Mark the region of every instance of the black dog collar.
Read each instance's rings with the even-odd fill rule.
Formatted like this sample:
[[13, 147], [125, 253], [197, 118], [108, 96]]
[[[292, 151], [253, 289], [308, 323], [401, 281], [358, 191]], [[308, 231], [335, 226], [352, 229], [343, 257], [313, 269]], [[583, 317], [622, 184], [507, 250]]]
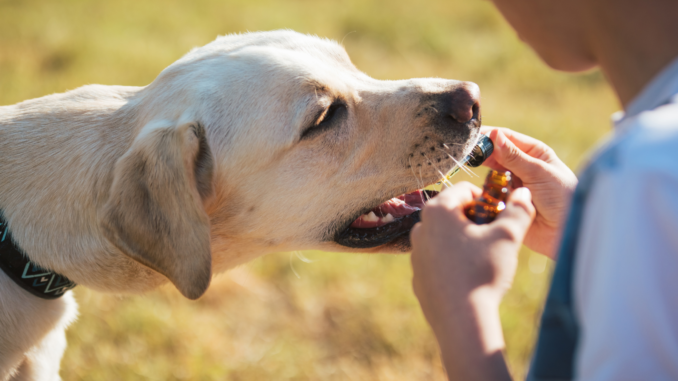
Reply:
[[44, 269], [33, 263], [25, 256], [21, 250], [13, 241], [6, 222], [0, 211], [0, 268], [17, 284], [32, 294], [44, 299], [55, 299], [60, 297], [67, 291], [75, 287], [76, 283], [61, 275], [51, 271]]

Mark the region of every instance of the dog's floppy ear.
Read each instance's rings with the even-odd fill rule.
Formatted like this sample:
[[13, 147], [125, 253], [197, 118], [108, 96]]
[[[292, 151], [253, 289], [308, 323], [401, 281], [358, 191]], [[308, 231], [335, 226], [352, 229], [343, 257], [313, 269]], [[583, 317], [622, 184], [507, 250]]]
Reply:
[[198, 122], [179, 125], [156, 121], [146, 125], [135, 139], [131, 147], [115, 164], [113, 181], [109, 198], [104, 208], [100, 222], [107, 239], [131, 258], [166, 276], [185, 297], [195, 300], [204, 293], [210, 284], [211, 275], [210, 224], [202, 203], [213, 194], [213, 158], [205, 136], [204, 128]]

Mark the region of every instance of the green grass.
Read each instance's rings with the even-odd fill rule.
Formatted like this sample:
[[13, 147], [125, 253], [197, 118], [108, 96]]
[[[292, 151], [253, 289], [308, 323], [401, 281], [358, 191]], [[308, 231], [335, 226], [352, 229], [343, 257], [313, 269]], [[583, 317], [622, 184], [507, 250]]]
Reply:
[[[586, 151], [609, 129], [608, 115], [618, 107], [599, 72], [573, 76], [548, 70], [515, 36], [489, 2], [480, 0], [429, 1], [425, 3], [397, 0], [292, 1], [252, 0], [223, 1], [211, 0], [175, 1], [0, 0], [0, 106], [89, 84], [146, 85], [163, 69], [193, 47], [207, 43], [220, 34], [286, 28], [342, 41], [357, 67], [376, 78], [391, 79], [432, 76], [476, 81], [482, 89], [484, 124], [507, 126], [546, 141], [573, 169], [580, 164]], [[214, 380], [440, 380], [445, 379], [434, 340], [411, 290], [411, 274], [408, 256], [356, 255], [314, 252], [304, 254], [314, 262], [307, 263], [288, 253], [268, 256], [218, 277], [204, 298], [192, 303], [168, 286], [144, 296], [120, 297], [95, 293], [81, 287], [75, 291], [82, 315], [68, 332], [69, 345], [60, 371], [64, 380]], [[502, 304], [502, 319], [508, 344], [507, 354], [512, 371], [518, 378], [524, 376], [551, 267], [540, 257], [524, 249], [515, 285]]]

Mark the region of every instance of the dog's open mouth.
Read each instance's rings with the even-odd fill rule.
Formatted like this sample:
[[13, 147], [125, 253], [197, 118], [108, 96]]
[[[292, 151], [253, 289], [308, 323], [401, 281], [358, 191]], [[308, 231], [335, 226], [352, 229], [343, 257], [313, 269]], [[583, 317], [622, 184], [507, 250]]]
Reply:
[[383, 245], [393, 241], [402, 236], [407, 235], [415, 224], [420, 221], [420, 212], [427, 200], [435, 196], [439, 192], [427, 190], [418, 190], [391, 199], [372, 209], [359, 217], [335, 237], [335, 241], [344, 246], [355, 248], [371, 248]]

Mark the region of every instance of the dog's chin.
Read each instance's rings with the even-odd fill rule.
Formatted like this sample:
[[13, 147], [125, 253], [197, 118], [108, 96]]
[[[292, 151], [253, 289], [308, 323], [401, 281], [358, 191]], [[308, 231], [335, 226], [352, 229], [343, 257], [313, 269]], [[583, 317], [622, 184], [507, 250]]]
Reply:
[[354, 249], [374, 249], [381, 252], [408, 252], [411, 247], [409, 237], [409, 233], [416, 223], [420, 221], [420, 211], [429, 199], [438, 194], [434, 191], [424, 190], [418, 190], [391, 199], [370, 209], [361, 215], [348, 226], [335, 235], [334, 241], [340, 245]]
[[378, 251], [384, 253], [407, 253], [411, 251], [411, 244], [409, 232], [399, 237], [385, 245], [378, 247]]

